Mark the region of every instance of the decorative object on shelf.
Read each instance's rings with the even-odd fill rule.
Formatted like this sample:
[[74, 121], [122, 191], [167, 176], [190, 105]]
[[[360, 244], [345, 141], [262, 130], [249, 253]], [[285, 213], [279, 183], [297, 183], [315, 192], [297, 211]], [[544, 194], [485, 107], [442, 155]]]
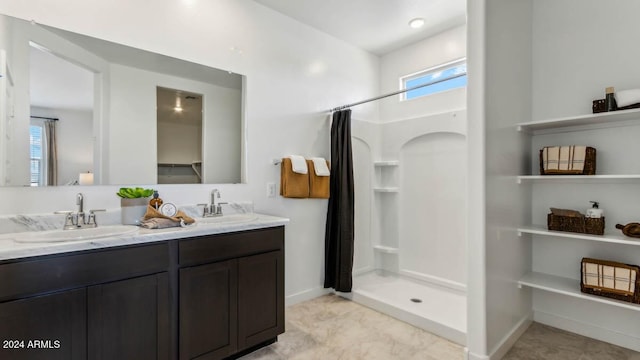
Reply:
[[539, 158], [540, 162], [540, 175], [596, 175], [596, 149], [588, 146], [549, 146], [540, 150]]
[[595, 113], [599, 113], [606, 112], [605, 101], [605, 99], [596, 99], [598, 100], [593, 100], [592, 105], [592, 113], [597, 114]]
[[571, 232], [599, 235], [604, 235], [605, 217], [596, 218], [586, 217], [578, 211], [565, 209], [550, 208], [551, 212], [548, 215], [547, 220], [548, 230]]
[[615, 96], [614, 87], [607, 87], [605, 90], [605, 109], [608, 113], [610, 111], [614, 111], [618, 110], [618, 109]]
[[118, 193], [116, 193], [121, 199], [121, 218], [122, 224], [129, 225], [140, 225], [141, 219], [145, 213], [149, 202], [148, 197], [154, 193], [154, 189], [145, 189], [138, 187], [134, 188], [120, 188]]
[[604, 210], [599, 208], [599, 202], [595, 201], [590, 201], [591, 204], [592, 202], [592, 207], [586, 210], [585, 215], [588, 218], [600, 218], [604, 216], [603, 211]]
[[640, 89], [631, 89], [627, 90], [623, 90], [616, 93], [615, 96], [618, 108], [618, 110], [622, 110], [636, 108], [640, 108]]
[[640, 267], [621, 263], [613, 261], [602, 260], [589, 258], [583, 258], [581, 262], [581, 281], [580, 286], [582, 292], [628, 302], [640, 304]]
[[615, 228], [622, 230], [622, 233], [626, 236], [631, 237], [640, 238], [640, 223], [634, 222], [633, 223], [629, 223], [625, 225], [620, 224], [616, 224]]

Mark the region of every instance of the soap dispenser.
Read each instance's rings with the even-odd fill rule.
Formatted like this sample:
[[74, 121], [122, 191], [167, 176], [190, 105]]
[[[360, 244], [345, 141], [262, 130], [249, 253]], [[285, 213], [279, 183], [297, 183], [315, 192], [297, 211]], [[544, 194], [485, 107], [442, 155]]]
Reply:
[[163, 203], [163, 201], [160, 197], [159, 199], [159, 194], [157, 190], [154, 190], [153, 197], [149, 202], [149, 205], [155, 209], [158, 210]]
[[591, 208], [587, 209], [586, 213], [586, 217], [589, 218], [599, 218], [603, 217], [603, 209], [599, 209], [599, 202], [593, 201], [589, 201], [593, 204]]

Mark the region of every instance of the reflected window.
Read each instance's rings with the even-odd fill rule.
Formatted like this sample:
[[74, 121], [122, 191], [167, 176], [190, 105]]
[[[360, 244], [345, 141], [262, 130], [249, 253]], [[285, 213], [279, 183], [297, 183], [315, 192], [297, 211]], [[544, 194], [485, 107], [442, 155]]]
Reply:
[[444, 64], [409, 75], [401, 78], [401, 89], [410, 89], [416, 86], [425, 85], [402, 94], [401, 100], [408, 100], [425, 96], [461, 87], [466, 87], [467, 83], [467, 70], [466, 57], [455, 61]]
[[44, 167], [44, 153], [43, 149], [44, 137], [44, 130], [42, 125], [32, 125], [30, 127], [30, 186], [40, 186], [44, 185], [43, 171]]

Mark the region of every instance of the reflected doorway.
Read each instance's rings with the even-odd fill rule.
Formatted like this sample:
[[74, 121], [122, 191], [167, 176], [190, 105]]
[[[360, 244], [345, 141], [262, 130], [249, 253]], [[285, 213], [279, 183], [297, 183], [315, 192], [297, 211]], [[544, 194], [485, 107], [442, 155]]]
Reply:
[[203, 107], [203, 95], [182, 90], [162, 87], [157, 87], [157, 184], [179, 184], [202, 183], [202, 141]]

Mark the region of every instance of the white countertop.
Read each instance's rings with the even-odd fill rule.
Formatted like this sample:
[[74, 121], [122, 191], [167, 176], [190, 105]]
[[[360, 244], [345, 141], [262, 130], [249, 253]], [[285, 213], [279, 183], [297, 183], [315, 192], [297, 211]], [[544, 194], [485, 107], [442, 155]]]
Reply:
[[[20, 235], [16, 233], [8, 233], [0, 234], [0, 261], [37, 256], [105, 248], [128, 245], [142, 244], [184, 238], [265, 228], [281, 226], [288, 223], [290, 219], [254, 213], [248, 221], [232, 221], [227, 222], [223, 219], [217, 219], [206, 221], [209, 219], [196, 219], [196, 223], [183, 228], [179, 227], [160, 229], [147, 229], [134, 226], [135, 231], [120, 235], [91, 239], [61, 242], [50, 242], [28, 243], [16, 242], [13, 238]], [[59, 230], [66, 231], [81, 232], [82, 230]], [[107, 227], [111, 225], [103, 225]]]

